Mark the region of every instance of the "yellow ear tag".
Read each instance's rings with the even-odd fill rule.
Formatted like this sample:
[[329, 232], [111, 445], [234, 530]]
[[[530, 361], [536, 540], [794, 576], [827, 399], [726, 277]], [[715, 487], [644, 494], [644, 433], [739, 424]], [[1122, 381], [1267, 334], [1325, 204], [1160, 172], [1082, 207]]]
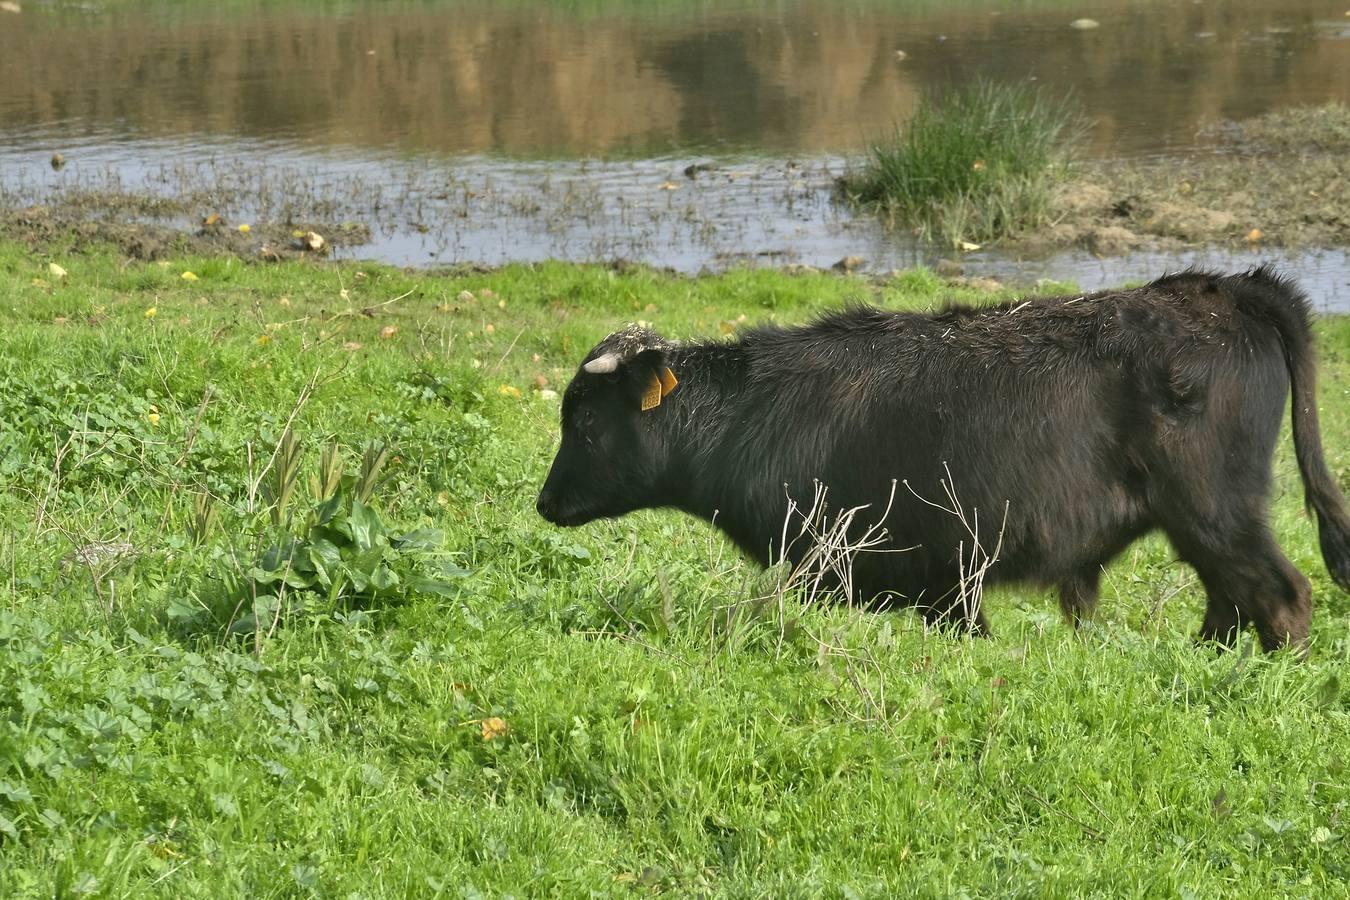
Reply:
[[663, 398], [673, 391], [677, 387], [678, 382], [670, 368], [663, 368], [659, 375], [654, 373], [641, 399], [641, 410], [646, 412], [659, 406]]
[[662, 393], [662, 384], [660, 379], [657, 375], [653, 374], [650, 382], [644, 392], [641, 398], [641, 410], [645, 412], [660, 406]]

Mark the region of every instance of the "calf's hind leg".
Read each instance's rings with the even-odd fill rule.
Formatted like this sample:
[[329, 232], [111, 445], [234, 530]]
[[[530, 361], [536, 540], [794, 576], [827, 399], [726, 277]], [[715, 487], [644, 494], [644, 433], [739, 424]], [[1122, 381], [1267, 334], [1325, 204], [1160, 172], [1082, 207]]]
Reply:
[[1231, 646], [1240, 628], [1249, 623], [1255, 627], [1264, 650], [1271, 651], [1290, 645], [1302, 649], [1307, 641], [1311, 616], [1311, 591], [1309, 582], [1284, 555], [1263, 523], [1248, 523], [1226, 540], [1217, 540], [1214, 534], [1169, 534], [1182, 559], [1196, 569], [1207, 592], [1207, 607], [1199, 638]]

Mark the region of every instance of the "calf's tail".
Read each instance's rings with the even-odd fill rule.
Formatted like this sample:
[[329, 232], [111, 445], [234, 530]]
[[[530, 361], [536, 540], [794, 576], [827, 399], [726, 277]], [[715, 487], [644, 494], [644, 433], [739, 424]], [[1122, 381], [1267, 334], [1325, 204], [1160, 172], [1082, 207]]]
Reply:
[[1316, 365], [1308, 320], [1308, 301], [1295, 286], [1265, 266], [1248, 275], [1264, 296], [1264, 317], [1273, 321], [1282, 342], [1291, 385], [1292, 429], [1296, 457], [1305, 488], [1306, 504], [1316, 517], [1322, 554], [1333, 581], [1343, 589], [1350, 591], [1350, 516], [1347, 512], [1344, 499], [1324, 459], [1316, 397]]

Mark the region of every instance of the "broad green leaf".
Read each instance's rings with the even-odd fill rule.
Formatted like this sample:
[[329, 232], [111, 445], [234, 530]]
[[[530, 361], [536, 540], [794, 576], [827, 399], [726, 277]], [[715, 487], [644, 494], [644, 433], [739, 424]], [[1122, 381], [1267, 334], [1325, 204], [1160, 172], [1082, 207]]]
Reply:
[[311, 542], [307, 549], [310, 562], [314, 569], [317, 579], [322, 586], [327, 587], [331, 585], [332, 578], [331, 573], [335, 572], [341, 564], [341, 554], [337, 546], [325, 539], [320, 538]]
[[383, 536], [383, 527], [378, 517], [373, 510], [356, 499], [353, 499], [349, 519], [349, 524], [353, 541], [360, 550], [367, 550], [374, 546]]
[[411, 531], [390, 540], [391, 545], [400, 550], [429, 551], [439, 550], [444, 540], [443, 532], [438, 529], [426, 528]]
[[455, 596], [461, 589], [451, 581], [419, 575], [414, 575], [407, 579], [407, 586], [414, 592], [449, 598]]
[[396, 587], [400, 582], [399, 576], [386, 565], [380, 565], [374, 571], [371, 578], [371, 583], [374, 588], [379, 591], [389, 591]]
[[292, 568], [288, 568], [280, 570], [268, 570], [253, 566], [249, 571], [249, 578], [258, 584], [265, 585], [281, 582], [295, 589], [306, 589], [312, 586], [311, 579], [304, 574]]
[[340, 511], [343, 493], [339, 489], [315, 510], [316, 524], [320, 526], [329, 524]]
[[21, 784], [16, 785], [9, 782], [0, 782], [0, 797], [4, 797], [12, 803], [30, 803], [34, 800], [33, 796], [29, 790], [25, 785]]
[[351, 583], [354, 590], [358, 593], [365, 592], [369, 585], [369, 573], [351, 565], [344, 565], [343, 569]]

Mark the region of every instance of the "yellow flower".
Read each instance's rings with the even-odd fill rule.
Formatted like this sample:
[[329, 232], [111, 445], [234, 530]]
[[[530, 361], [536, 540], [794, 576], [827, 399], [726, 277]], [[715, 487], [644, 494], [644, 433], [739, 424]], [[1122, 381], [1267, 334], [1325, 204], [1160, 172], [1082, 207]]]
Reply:
[[251, 230], [251, 226], [248, 224], [242, 224], [238, 226], [238, 232], [245, 234], [249, 233]]
[[185, 271], [181, 274], [181, 278], [186, 281], [192, 282], [198, 280], [198, 276], [190, 271]]
[[522, 396], [521, 391], [515, 386], [503, 384], [499, 388], [499, 393], [503, 395], [518, 398]]
[[157, 425], [160, 419], [160, 414], [152, 412], [147, 415], [147, 419], [151, 425]]
[[153, 319], [157, 314], [157, 307], [152, 306], [146, 309], [143, 314], [145, 318], [149, 319]]
[[68, 273], [65, 269], [56, 263], [50, 263], [48, 268], [51, 275], [58, 279], [66, 277]]
[[271, 336], [267, 334], [261, 334], [256, 339], [256, 343], [260, 346], [267, 346], [272, 340]]

